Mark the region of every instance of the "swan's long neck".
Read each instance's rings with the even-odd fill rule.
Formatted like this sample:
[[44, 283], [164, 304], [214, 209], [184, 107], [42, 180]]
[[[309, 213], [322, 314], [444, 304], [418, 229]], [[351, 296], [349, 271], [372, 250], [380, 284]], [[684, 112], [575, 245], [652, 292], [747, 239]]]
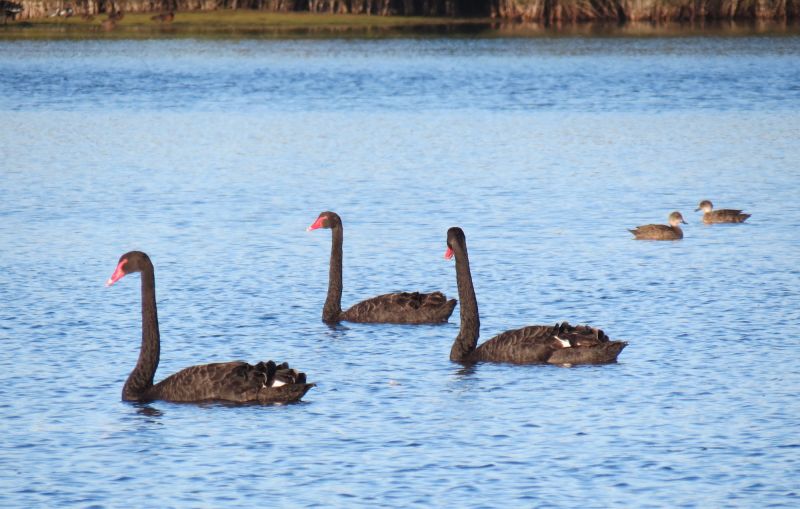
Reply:
[[332, 244], [330, 260], [329, 279], [328, 294], [323, 309], [323, 314], [322, 318], [324, 322], [337, 322], [341, 312], [341, 300], [343, 285], [342, 265], [343, 253], [343, 228], [340, 224], [332, 227]]
[[122, 400], [139, 400], [153, 384], [154, 376], [158, 366], [160, 354], [160, 337], [156, 305], [154, 271], [150, 263], [141, 273], [142, 335], [142, 340], [139, 357], [136, 365], [130, 374], [123, 388]]
[[466, 361], [470, 355], [476, 348], [479, 337], [480, 324], [478, 307], [471, 275], [467, 250], [465, 245], [454, 245], [456, 275], [458, 289], [461, 321], [459, 333], [451, 349], [450, 360], [460, 362]]

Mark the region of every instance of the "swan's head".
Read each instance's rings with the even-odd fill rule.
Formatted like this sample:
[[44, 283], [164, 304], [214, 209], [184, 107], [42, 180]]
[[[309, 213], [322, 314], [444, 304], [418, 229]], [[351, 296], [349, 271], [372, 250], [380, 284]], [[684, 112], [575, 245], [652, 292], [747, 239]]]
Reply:
[[334, 212], [328, 211], [320, 213], [318, 217], [314, 223], [307, 228], [307, 232], [321, 228], [334, 228], [341, 225], [341, 220], [339, 216]]
[[106, 286], [111, 286], [126, 275], [135, 272], [140, 272], [148, 265], [153, 266], [148, 256], [144, 252], [138, 251], [131, 251], [121, 256], [114, 272], [110, 278], [106, 282]]
[[679, 224], [687, 224], [679, 211], [673, 211], [669, 216], [669, 224], [672, 226], [676, 226]]
[[713, 203], [708, 200], [704, 200], [699, 203], [698, 208], [695, 209], [695, 211], [699, 211], [701, 210], [705, 213], [711, 212], [713, 208]]
[[466, 244], [465, 235], [462, 229], [458, 227], [452, 227], [448, 229], [447, 236], [447, 248], [444, 255], [445, 259], [452, 259], [454, 255], [454, 250], [457, 248], [462, 250], [466, 248]]

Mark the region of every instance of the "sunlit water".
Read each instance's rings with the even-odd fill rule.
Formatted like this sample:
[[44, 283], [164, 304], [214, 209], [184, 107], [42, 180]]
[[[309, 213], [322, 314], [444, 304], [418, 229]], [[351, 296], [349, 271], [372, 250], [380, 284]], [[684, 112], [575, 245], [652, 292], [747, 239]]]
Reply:
[[[0, 478], [2, 507], [306, 507], [320, 506], [577, 507], [797, 507], [800, 503], [800, 366], [800, 199], [800, 37], [517, 40], [0, 42]], [[330, 233], [304, 231], [323, 210], [337, 210], [345, 224], [345, 304], [397, 289], [457, 292], [453, 264], [443, 259], [446, 228], [460, 224], [467, 234], [485, 339], [508, 328], [563, 320], [591, 323], [630, 343], [615, 365], [591, 367], [480, 365], [467, 370], [447, 360], [460, 310], [443, 326], [343, 325], [332, 330], [319, 321], [326, 290]], [[120, 390], [139, 353], [139, 277], [103, 288], [120, 254], [132, 249], [146, 250], [154, 260], [163, 343], [157, 380], [191, 364], [225, 360], [289, 360], [317, 383], [300, 404], [277, 407], [123, 403]], [[634, 242], [625, 228], [664, 220], [677, 209], [690, 221], [681, 242]], [[744, 225], [704, 227], [693, 210], [702, 198], [753, 213]]]

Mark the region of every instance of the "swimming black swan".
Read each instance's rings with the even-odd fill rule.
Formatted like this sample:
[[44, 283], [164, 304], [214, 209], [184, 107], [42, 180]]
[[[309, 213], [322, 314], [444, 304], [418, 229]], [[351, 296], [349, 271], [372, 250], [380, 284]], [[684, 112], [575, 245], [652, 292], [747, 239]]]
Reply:
[[442, 323], [447, 322], [456, 304], [456, 300], [448, 300], [444, 294], [438, 291], [432, 293], [404, 292], [379, 295], [356, 304], [344, 312], [341, 310], [342, 280], [342, 261], [343, 227], [340, 217], [334, 212], [327, 211], [321, 213], [313, 224], [307, 228], [308, 232], [319, 228], [328, 228], [332, 230], [332, 247], [330, 261], [328, 294], [323, 309], [322, 318], [325, 323], [334, 323], [342, 321], [369, 323], [390, 323], [409, 324]]
[[725, 209], [713, 210], [713, 205], [711, 201], [707, 200], [702, 200], [694, 211], [698, 211], [702, 210], [704, 212], [702, 220], [705, 224], [724, 223], [743, 223], [752, 215], [741, 212], [743, 210], [733, 209]]
[[480, 330], [479, 312], [472, 281], [465, 236], [461, 228], [453, 227], [448, 230], [445, 258], [449, 259], [454, 256], [460, 304], [461, 324], [459, 333], [451, 349], [450, 360], [467, 364], [478, 362], [502, 362], [518, 364], [531, 364], [544, 363], [565, 365], [613, 363], [628, 343], [621, 341], [611, 341], [601, 330], [587, 326], [572, 326], [565, 322], [554, 326], [535, 325], [507, 331], [485, 342], [476, 348]]
[[278, 365], [272, 361], [260, 362], [254, 366], [242, 361], [237, 361], [193, 366], [182, 370], [154, 385], [153, 380], [159, 362], [160, 352], [160, 338], [156, 305], [154, 268], [148, 256], [144, 252], [132, 251], [122, 255], [113, 274], [105, 284], [110, 286], [129, 273], [141, 272], [142, 314], [142, 342], [138, 361], [123, 387], [122, 399], [126, 401], [141, 401], [162, 400], [178, 402], [223, 401], [245, 403], [281, 403], [297, 401], [315, 384], [306, 383], [306, 375], [288, 367], [286, 363]]
[[629, 230], [634, 236], [636, 240], [679, 240], [683, 238], [683, 232], [678, 224], [687, 224], [680, 213], [676, 211], [669, 214], [669, 225], [651, 224], [640, 226]]

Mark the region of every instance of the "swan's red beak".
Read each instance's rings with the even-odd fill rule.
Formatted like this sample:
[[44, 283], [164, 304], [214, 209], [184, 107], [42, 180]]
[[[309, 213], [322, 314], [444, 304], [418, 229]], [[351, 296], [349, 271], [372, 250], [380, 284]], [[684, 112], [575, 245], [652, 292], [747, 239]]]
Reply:
[[306, 231], [311, 231], [323, 227], [323, 221], [327, 219], [325, 216], [321, 216], [317, 218], [317, 219], [313, 224], [308, 227]]
[[448, 260], [452, 259], [454, 255], [454, 253], [452, 249], [448, 246], [444, 255], [444, 258]]
[[128, 259], [123, 259], [119, 263], [111, 277], [106, 281], [105, 286], [111, 286], [120, 279], [126, 274], [123, 269], [124, 265], [127, 263]]

